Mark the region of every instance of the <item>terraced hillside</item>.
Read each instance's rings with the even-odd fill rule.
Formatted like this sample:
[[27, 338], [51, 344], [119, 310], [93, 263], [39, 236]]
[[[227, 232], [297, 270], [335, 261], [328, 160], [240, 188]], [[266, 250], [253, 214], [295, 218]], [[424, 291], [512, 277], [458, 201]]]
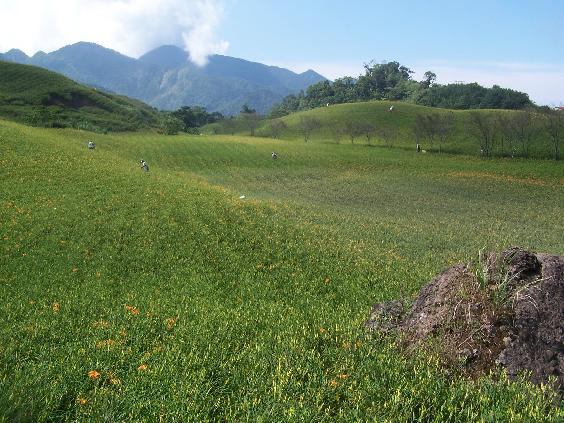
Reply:
[[100, 131], [109, 130], [120, 131], [154, 127], [158, 126], [158, 111], [139, 101], [93, 89], [83, 86], [59, 74], [36, 67], [0, 61], [0, 117], [11, 119], [21, 122], [39, 126], [72, 127]]
[[[561, 421], [564, 413], [547, 390], [523, 382], [511, 383], [497, 373], [474, 382], [442, 369], [430, 353], [400, 354], [393, 340], [369, 335], [363, 327], [372, 303], [414, 294], [432, 276], [451, 263], [473, 259], [482, 247], [499, 248], [518, 244], [530, 249], [563, 254], [564, 173], [559, 163], [531, 160], [481, 159], [463, 156], [420, 154], [400, 149], [230, 136], [160, 136], [148, 133], [100, 135], [68, 129], [41, 129], [0, 120], [0, 363], [0, 421], [394, 421]], [[151, 171], [143, 173], [138, 160], [147, 160]], [[86, 139], [95, 140], [96, 150], [86, 149]], [[279, 152], [277, 161], [269, 158], [272, 150]]]

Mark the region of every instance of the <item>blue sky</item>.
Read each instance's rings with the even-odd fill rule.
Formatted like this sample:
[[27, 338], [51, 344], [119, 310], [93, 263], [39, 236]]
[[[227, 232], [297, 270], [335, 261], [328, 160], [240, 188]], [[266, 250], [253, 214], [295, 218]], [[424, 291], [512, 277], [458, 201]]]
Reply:
[[344, 76], [357, 76], [363, 72], [363, 63], [395, 60], [415, 71], [414, 78], [419, 79], [427, 69], [437, 73], [439, 84], [459, 81], [480, 83], [486, 86], [495, 84], [527, 92], [537, 104], [564, 104], [564, 0], [438, 0], [419, 1], [349, 0], [154, 0], [0, 0], [0, 52], [19, 47], [29, 55], [41, 50], [48, 52], [79, 41], [91, 41], [136, 58], [162, 44], [176, 44], [187, 49], [195, 63], [204, 65], [208, 54], [219, 53], [292, 69], [300, 72], [311, 68], [332, 79]]
[[467, 60], [520, 62], [524, 61], [545, 62], [564, 61], [564, 1], [560, 0], [450, 1], [349, 1], [315, 0], [303, 1], [231, 0], [226, 3], [224, 22], [219, 29], [220, 38], [230, 41], [229, 54], [250, 58], [262, 57], [274, 60], [317, 61], [357, 61], [395, 59], [406, 61], [437, 60]]
[[361, 73], [363, 63], [396, 60], [416, 71], [415, 78], [419, 77], [427, 70], [433, 70], [442, 83], [457, 81], [478, 82], [488, 86], [494, 84], [527, 91], [536, 102], [544, 104], [559, 104], [564, 101], [564, 0], [420, 1], [325, 1], [317, 0], [303, 1], [233, 0], [226, 3], [223, 21], [217, 36], [230, 42], [227, 54], [261, 62], [286, 66], [299, 71], [312, 68], [331, 78], [347, 75], [355, 76]]

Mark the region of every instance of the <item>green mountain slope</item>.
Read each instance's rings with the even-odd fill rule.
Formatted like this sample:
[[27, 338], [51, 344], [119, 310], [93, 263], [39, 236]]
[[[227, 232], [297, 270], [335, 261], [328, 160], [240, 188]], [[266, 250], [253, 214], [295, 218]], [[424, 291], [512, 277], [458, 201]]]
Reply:
[[0, 116], [38, 126], [76, 127], [95, 130], [133, 130], [152, 127], [158, 125], [158, 112], [139, 101], [93, 89], [81, 85], [59, 74], [37, 67], [0, 61]]

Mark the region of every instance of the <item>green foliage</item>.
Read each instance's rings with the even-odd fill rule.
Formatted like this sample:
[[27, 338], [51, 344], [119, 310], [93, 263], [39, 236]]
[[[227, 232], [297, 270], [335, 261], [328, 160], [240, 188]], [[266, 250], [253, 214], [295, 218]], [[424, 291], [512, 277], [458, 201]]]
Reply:
[[435, 107], [454, 109], [522, 109], [532, 105], [528, 95], [514, 90], [502, 88], [495, 84], [492, 88], [485, 88], [476, 83], [468, 84], [454, 84], [442, 85], [436, 84], [432, 86], [425, 92], [421, 96], [417, 101], [418, 104]]
[[160, 129], [163, 134], [168, 135], [175, 135], [179, 132], [186, 129], [183, 121], [176, 117], [176, 115], [172, 113], [163, 113], [161, 120]]
[[212, 124], [223, 119], [224, 117], [221, 113], [217, 112], [208, 113], [205, 108], [196, 106], [193, 107], [185, 106], [171, 113], [173, 116], [182, 122], [182, 130], [186, 132], [190, 132], [207, 124]]
[[134, 130], [158, 126], [158, 112], [138, 101], [88, 88], [78, 84], [58, 74], [35, 67], [0, 61], [0, 116], [36, 126], [61, 128], [68, 127], [104, 132], [108, 130], [117, 131]]
[[[554, 161], [482, 159], [445, 155], [418, 155], [413, 151], [341, 144], [224, 136], [164, 136], [148, 133], [98, 135], [67, 129], [39, 129], [0, 120], [0, 270], [0, 421], [385, 421], [561, 421], [564, 413], [547, 388], [533, 386], [523, 381], [509, 382], [501, 374], [472, 381], [444, 372], [435, 358], [423, 351], [407, 357], [399, 353], [393, 341], [366, 334], [362, 326], [374, 302], [413, 296], [432, 276], [454, 262], [464, 261], [483, 244], [494, 248], [517, 244], [535, 250], [564, 254], [561, 232], [554, 229], [564, 210], [554, 199], [563, 197], [562, 166]], [[137, 166], [141, 157], [151, 164], [151, 173], [142, 173]], [[86, 139], [96, 142], [96, 150], [86, 150]], [[336, 106], [333, 117], [348, 110], [346, 106]], [[270, 151], [280, 152], [278, 161], [270, 160]], [[366, 104], [355, 113], [373, 110]]]

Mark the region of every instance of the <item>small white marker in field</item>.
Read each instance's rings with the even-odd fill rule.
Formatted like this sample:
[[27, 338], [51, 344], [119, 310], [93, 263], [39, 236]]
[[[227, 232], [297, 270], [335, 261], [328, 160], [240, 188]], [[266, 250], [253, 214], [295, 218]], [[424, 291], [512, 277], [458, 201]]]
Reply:
[[243, 199], [247, 198], [246, 197], [245, 195], [242, 195], [238, 198]]

